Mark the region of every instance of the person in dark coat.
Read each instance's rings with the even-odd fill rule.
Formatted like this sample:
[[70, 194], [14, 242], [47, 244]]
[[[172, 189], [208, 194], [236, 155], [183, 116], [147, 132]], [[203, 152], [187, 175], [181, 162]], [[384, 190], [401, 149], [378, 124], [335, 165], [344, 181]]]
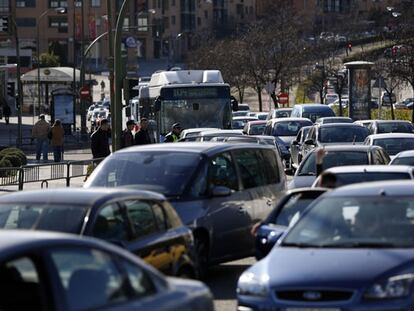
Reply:
[[135, 135], [135, 143], [136, 145], [140, 145], [151, 144], [152, 142], [149, 133], [148, 129], [148, 125], [149, 123], [147, 118], [141, 118], [140, 125], [140, 129]]
[[6, 103], [3, 107], [3, 113], [5, 118], [5, 122], [7, 126], [9, 124], [9, 120], [11, 113], [11, 109], [9, 105], [7, 104]]
[[109, 123], [107, 119], [101, 119], [100, 121], [100, 125], [96, 131], [91, 135], [91, 149], [93, 156], [93, 158], [103, 158], [109, 155], [110, 155], [109, 142], [108, 134], [110, 127]]
[[134, 136], [132, 132], [133, 129], [135, 125], [135, 123], [133, 120], [129, 120], [126, 124], [126, 129], [122, 132], [121, 137], [121, 148], [125, 148], [131, 146], [135, 144], [134, 140]]
[[165, 142], [167, 143], [172, 142], [177, 142], [179, 139], [182, 129], [181, 125], [178, 123], [176, 123], [172, 125], [172, 129], [165, 137], [164, 143]]

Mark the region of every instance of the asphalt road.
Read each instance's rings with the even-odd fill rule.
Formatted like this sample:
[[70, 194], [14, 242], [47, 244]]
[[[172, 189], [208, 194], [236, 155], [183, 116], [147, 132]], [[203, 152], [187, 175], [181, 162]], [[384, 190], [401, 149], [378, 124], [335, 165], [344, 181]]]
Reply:
[[[248, 268], [256, 262], [255, 257], [249, 257], [244, 259], [230, 262], [216, 266], [211, 268], [208, 275], [204, 281], [209, 287], [214, 297], [215, 311], [234, 311], [237, 307], [236, 294], [237, 282], [240, 275]], [[288, 182], [293, 178], [288, 175], [287, 178]]]

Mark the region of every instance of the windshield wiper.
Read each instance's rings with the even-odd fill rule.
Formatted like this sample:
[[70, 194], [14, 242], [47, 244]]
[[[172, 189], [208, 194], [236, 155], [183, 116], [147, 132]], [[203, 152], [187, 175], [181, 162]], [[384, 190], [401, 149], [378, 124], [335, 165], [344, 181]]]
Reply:
[[398, 246], [393, 243], [387, 242], [383, 242], [357, 241], [346, 241], [342, 242], [336, 242], [324, 244], [321, 244], [320, 247], [327, 248], [394, 248]]
[[316, 173], [312, 172], [307, 172], [303, 173], [299, 173], [298, 176], [316, 176]]
[[290, 247], [307, 248], [319, 248], [322, 246], [318, 244], [303, 243], [301, 242], [284, 242], [286, 243], [282, 243], [281, 246], [286, 247]]

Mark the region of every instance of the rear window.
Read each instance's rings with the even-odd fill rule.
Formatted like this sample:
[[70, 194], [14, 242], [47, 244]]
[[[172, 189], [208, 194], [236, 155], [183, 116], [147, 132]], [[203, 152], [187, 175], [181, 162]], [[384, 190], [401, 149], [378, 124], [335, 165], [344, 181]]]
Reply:
[[393, 160], [391, 165], [405, 165], [414, 166], [414, 157], [398, 157], [400, 158], [396, 158]]
[[308, 121], [288, 121], [284, 122], [278, 122], [274, 124], [272, 135], [275, 136], [296, 136], [300, 129], [305, 126], [309, 126], [313, 124], [312, 123]]
[[336, 174], [337, 182], [338, 186], [346, 185], [351, 184], [362, 182], [382, 181], [391, 180], [404, 180], [411, 179], [410, 175], [407, 173], [383, 172], [373, 172], [371, 173], [365, 172], [363, 173], [354, 173]]
[[305, 118], [307, 118], [314, 122], [318, 119], [324, 117], [331, 117], [335, 116], [334, 112], [330, 109], [322, 109], [324, 110], [310, 111], [305, 111], [302, 113], [302, 117]]
[[414, 149], [414, 138], [388, 138], [386, 139], [377, 139], [373, 141], [373, 144], [376, 145], [380, 146], [390, 155], [395, 155], [400, 152], [403, 151], [410, 150]]
[[391, 123], [378, 123], [378, 133], [413, 133], [413, 127], [411, 124], [407, 123], [395, 123], [389, 122]]
[[257, 124], [253, 125], [250, 125], [250, 130], [248, 134], [251, 135], [262, 135], [266, 126], [266, 124]]
[[319, 141], [325, 143], [346, 143], [359, 142], [363, 142], [369, 134], [369, 131], [364, 127], [357, 126], [353, 127], [335, 127], [332, 126], [328, 127], [321, 127], [319, 130]]

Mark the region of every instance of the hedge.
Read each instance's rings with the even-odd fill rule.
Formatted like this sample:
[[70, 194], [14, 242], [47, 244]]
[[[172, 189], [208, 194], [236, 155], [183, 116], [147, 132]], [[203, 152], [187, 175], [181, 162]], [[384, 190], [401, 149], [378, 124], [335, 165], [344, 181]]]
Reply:
[[[380, 118], [378, 115], [378, 109], [371, 109], [371, 119], [392, 120], [391, 115], [391, 109], [389, 108], [382, 108]], [[411, 121], [412, 119], [412, 110], [404, 109], [394, 109], [395, 119], [398, 120], [404, 120]], [[334, 107], [333, 109], [336, 115], [339, 116], [339, 107]], [[343, 111], [343, 116], [348, 116], [348, 108], [344, 108]]]

